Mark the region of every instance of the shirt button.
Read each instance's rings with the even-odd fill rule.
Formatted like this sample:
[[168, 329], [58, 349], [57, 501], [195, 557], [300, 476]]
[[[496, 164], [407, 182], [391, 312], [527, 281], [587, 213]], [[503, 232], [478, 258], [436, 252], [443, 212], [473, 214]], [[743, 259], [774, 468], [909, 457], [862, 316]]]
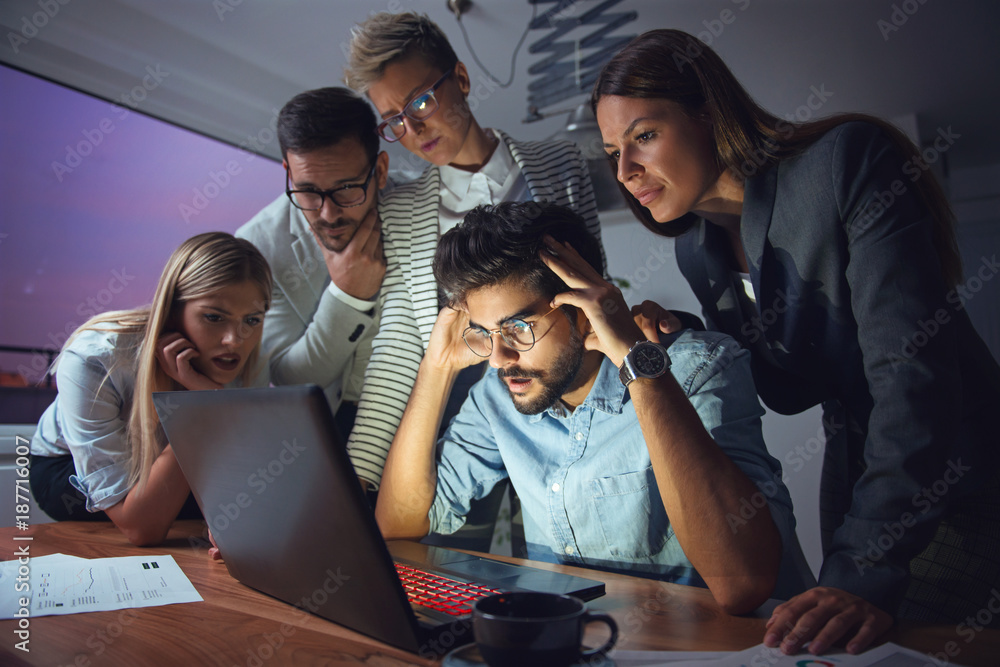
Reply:
[[568, 555], [573, 555], [575, 550], [572, 546], [568, 546], [566, 547], [565, 548], [565, 553]]
[[582, 432], [578, 432], [575, 437], [577, 441], [578, 440], [579, 441], [584, 439], [584, 434], [583, 436]]
[[559, 483], [554, 483], [551, 488], [552, 492], [557, 492], [559, 491], [561, 487], [560, 487]]

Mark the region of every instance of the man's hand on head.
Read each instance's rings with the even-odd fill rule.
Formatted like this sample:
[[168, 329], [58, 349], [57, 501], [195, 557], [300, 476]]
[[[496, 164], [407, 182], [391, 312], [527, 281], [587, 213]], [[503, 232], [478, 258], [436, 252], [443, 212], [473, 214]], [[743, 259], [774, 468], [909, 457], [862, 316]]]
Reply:
[[593, 330], [584, 340], [585, 349], [601, 350], [617, 367], [621, 365], [625, 355], [632, 345], [646, 337], [624, 300], [621, 290], [606, 280], [568, 243], [561, 243], [546, 235], [544, 239], [547, 249], [540, 252], [541, 260], [568, 285], [571, 290], [555, 296], [551, 306], [571, 305], [580, 309], [588, 319]]
[[373, 206], [359, 226], [354, 235], [343, 250], [338, 252], [329, 250], [321, 243], [319, 244], [324, 256], [325, 262], [332, 281], [342, 292], [359, 299], [370, 300], [379, 292], [386, 270], [386, 264], [381, 231], [381, 221], [378, 216], [377, 208]]
[[469, 325], [469, 318], [466, 312], [445, 305], [439, 313], [431, 334], [427, 350], [423, 358], [435, 368], [456, 372], [485, 360], [475, 355], [466, 344], [463, 338], [463, 333]]

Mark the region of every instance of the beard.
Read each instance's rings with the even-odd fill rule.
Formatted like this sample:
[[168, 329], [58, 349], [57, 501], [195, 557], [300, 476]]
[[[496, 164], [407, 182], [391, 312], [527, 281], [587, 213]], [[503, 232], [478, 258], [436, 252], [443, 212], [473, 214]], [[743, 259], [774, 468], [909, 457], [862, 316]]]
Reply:
[[[320, 244], [328, 250], [332, 252], [340, 252], [344, 250], [353, 237], [360, 222], [343, 218], [339, 218], [333, 224], [321, 219], [309, 223], [315, 237]], [[332, 238], [328, 236], [328, 232], [337, 231], [348, 230], [336, 238]]]
[[[582, 364], [584, 349], [582, 337], [574, 327], [568, 344], [554, 360], [547, 371], [529, 370], [515, 366], [508, 369], [498, 369], [497, 378], [508, 392], [516, 410], [522, 414], [529, 415], [539, 414], [553, 406], [567, 391], [576, 379]], [[502, 380], [509, 377], [534, 379], [540, 390], [533, 399], [512, 392], [507, 384]]]

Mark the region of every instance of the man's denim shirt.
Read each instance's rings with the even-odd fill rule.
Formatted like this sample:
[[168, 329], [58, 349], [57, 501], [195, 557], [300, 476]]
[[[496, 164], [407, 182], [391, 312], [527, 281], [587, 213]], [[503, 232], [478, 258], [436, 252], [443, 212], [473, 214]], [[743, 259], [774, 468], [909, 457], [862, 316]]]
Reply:
[[[661, 500], [648, 451], [629, 393], [619, 380], [619, 369], [605, 358], [588, 398], [571, 413], [558, 404], [537, 415], [523, 415], [516, 410], [507, 391], [492, 369], [477, 383], [438, 444], [437, 490], [429, 515], [431, 531], [448, 534], [463, 526], [472, 499], [485, 497], [498, 482], [509, 476], [521, 502], [529, 558], [641, 574], [679, 583], [705, 585], [678, 543]], [[764, 448], [760, 418], [764, 412], [758, 401], [750, 369], [750, 355], [731, 338], [720, 333], [687, 331], [668, 337], [671, 370], [716, 443], [762, 491], [747, 499], [743, 516], [728, 517], [732, 530], [750, 530], [745, 521], [767, 504], [785, 546], [781, 577], [775, 594], [785, 597], [801, 591], [809, 581], [787, 554], [792, 544], [798, 550], [790, 497], [781, 479], [780, 463]]]

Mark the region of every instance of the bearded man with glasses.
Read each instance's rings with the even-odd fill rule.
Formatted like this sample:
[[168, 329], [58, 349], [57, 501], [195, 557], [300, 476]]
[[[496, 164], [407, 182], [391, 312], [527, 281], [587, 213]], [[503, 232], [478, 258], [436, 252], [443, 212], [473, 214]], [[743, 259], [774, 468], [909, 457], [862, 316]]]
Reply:
[[[472, 112], [478, 104], [489, 104], [488, 95], [505, 93], [472, 78], [439, 26], [422, 14], [380, 12], [353, 27], [346, 79], [347, 85], [370, 98], [381, 118], [377, 133], [386, 142], [401, 144], [412, 155], [411, 162], [424, 170], [413, 182], [400, 184], [379, 203], [388, 267], [383, 287], [384, 305], [381, 328], [373, 343], [373, 353], [360, 402], [356, 426], [347, 445], [360, 476], [378, 485], [387, 451], [405, 407], [440, 306], [431, 264], [438, 239], [476, 206], [503, 202], [545, 201], [570, 206], [585, 219], [603, 257], [597, 208], [587, 166], [577, 146], [569, 142], [520, 142], [500, 131], [481, 127]], [[472, 383], [477, 379], [475, 368], [456, 381], [448, 412], [457, 410]]]
[[[434, 262], [435, 277], [451, 305], [440, 310], [413, 391], [387, 459], [375, 513], [385, 538], [421, 538], [430, 531], [446, 534], [461, 528], [472, 503], [507, 478], [521, 499], [528, 558], [619, 571], [690, 585], [707, 586], [723, 609], [735, 614], [749, 612], [773, 596], [787, 599], [813, 582], [796, 538], [791, 503], [778, 462], [765, 449], [749, 354], [727, 335], [689, 329], [647, 340], [648, 323], [630, 313], [620, 291], [605, 280], [599, 247], [580, 217], [564, 206], [509, 202], [475, 209], [439, 241]], [[479, 381], [440, 439], [438, 421], [451, 384], [462, 368], [488, 357], [490, 371]]]
[[277, 131], [286, 172], [285, 192], [235, 233], [255, 244], [269, 262], [274, 278], [274, 299], [263, 329], [262, 348], [269, 357], [270, 378], [275, 385], [312, 383], [323, 387], [345, 439], [350, 432], [378, 322], [376, 305], [386, 266], [377, 207], [379, 191], [388, 181], [388, 154], [380, 152], [375, 116], [368, 102], [348, 89], [331, 87], [303, 92], [288, 102], [278, 114]]

